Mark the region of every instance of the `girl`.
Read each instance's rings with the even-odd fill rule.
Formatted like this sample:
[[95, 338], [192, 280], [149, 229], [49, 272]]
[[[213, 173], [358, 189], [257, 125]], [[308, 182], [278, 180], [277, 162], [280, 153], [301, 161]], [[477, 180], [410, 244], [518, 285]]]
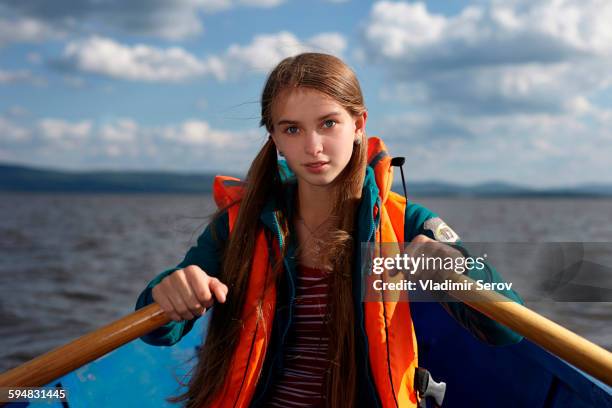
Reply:
[[[245, 182], [225, 177], [216, 178], [214, 189], [219, 211], [180, 264], [156, 277], [139, 296], [136, 309], [156, 301], [172, 321], [143, 337], [144, 342], [157, 345], [173, 345], [191, 330], [195, 320], [215, 304], [204, 346], [198, 351], [198, 360], [185, 393], [170, 400], [185, 401], [187, 407], [236, 407], [276, 406], [291, 407], [416, 406], [419, 399], [413, 382], [417, 365], [416, 343], [408, 302], [362, 302], [363, 286], [360, 269], [360, 242], [438, 242], [439, 249], [457, 255], [457, 249], [442, 242], [458, 244], [458, 237], [432, 212], [389, 191], [390, 160], [380, 139], [366, 137], [367, 112], [357, 78], [351, 69], [336, 57], [317, 53], [306, 53], [285, 59], [269, 74], [261, 99], [261, 122], [270, 136], [250, 166]], [[461, 303], [445, 304], [446, 309], [479, 338], [492, 344], [507, 344], [519, 341], [520, 337]], [[492, 268], [477, 279], [501, 280]], [[501, 293], [520, 302], [514, 292]]]

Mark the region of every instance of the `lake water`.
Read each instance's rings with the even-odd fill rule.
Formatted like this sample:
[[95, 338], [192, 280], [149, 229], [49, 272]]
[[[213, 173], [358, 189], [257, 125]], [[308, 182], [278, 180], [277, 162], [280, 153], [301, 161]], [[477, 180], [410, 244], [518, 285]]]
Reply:
[[[45, 194], [2, 193], [0, 200], [0, 370], [4, 371], [49, 350], [132, 312], [137, 297], [148, 281], [161, 271], [177, 264], [205, 226], [214, 207], [210, 196], [179, 195]], [[436, 212], [459, 233], [464, 241], [481, 242], [588, 242], [609, 243], [612, 248], [612, 199], [539, 199], [419, 198], [414, 200]], [[529, 302], [527, 306], [610, 350], [612, 346], [612, 302]]]

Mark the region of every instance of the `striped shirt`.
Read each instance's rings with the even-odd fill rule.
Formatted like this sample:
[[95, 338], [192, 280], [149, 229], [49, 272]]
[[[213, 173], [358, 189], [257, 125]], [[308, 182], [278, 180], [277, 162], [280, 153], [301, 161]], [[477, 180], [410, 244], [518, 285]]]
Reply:
[[299, 265], [298, 271], [294, 317], [289, 331], [284, 358], [284, 369], [270, 391], [268, 402], [265, 406], [290, 408], [321, 407], [325, 406], [325, 373], [329, 366], [329, 361], [327, 357], [329, 338], [325, 325], [328, 297], [328, 281], [327, 272], [320, 270]]

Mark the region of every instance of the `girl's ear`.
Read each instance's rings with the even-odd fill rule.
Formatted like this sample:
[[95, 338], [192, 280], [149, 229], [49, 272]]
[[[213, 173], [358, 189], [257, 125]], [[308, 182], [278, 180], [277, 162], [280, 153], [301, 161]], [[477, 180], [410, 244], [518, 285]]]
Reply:
[[367, 111], [364, 111], [363, 113], [355, 118], [355, 134], [361, 137], [365, 132], [366, 123], [367, 119]]
[[278, 145], [275, 137], [273, 133], [271, 132], [269, 135], [270, 138], [277, 148], [278, 150]]

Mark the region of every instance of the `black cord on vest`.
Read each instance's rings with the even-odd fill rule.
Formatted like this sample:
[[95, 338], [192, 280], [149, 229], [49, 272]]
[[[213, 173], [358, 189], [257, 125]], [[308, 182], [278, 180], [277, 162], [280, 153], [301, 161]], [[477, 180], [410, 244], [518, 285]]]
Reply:
[[403, 157], [393, 157], [391, 161], [391, 166], [400, 167], [400, 169], [404, 194], [406, 200], [408, 202], [406, 185], [403, 171], [403, 167], [402, 167], [405, 162], [405, 158]]

